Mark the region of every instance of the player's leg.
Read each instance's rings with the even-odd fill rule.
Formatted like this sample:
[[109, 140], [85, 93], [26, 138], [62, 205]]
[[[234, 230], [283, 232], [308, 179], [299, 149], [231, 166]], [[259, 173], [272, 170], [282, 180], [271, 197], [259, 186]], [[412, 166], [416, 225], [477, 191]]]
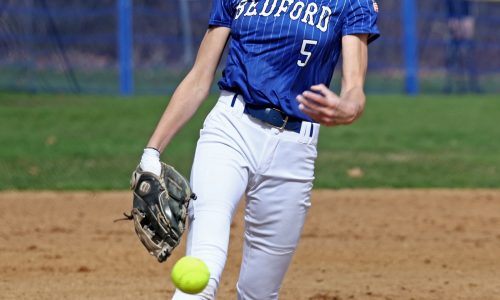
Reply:
[[457, 78], [459, 74], [460, 58], [460, 41], [456, 38], [452, 37], [448, 42], [446, 54], [446, 68], [447, 74], [446, 83], [444, 91], [446, 93], [452, 93], [456, 84]]
[[243, 300], [264, 300], [277, 299], [280, 287], [298, 243], [310, 204], [310, 195], [313, 181], [314, 163], [316, 156], [315, 146], [297, 143], [293, 144], [280, 142], [277, 146], [269, 167], [262, 175], [258, 175], [255, 184], [248, 192], [245, 219], [244, 252], [240, 274], [237, 286], [238, 298]]
[[476, 93], [480, 93], [481, 91], [478, 78], [478, 74], [477, 70], [475, 52], [476, 54], [476, 42], [472, 39], [468, 39], [464, 42], [465, 54], [465, 66], [467, 74], [466, 73], [468, 87], [470, 92]]
[[202, 259], [207, 265], [211, 274], [209, 284], [203, 292], [197, 295], [189, 295], [177, 290], [173, 298], [177, 300], [198, 299], [214, 299], [220, 278], [226, 261], [231, 221], [235, 210], [246, 188], [248, 177], [245, 159], [242, 154], [237, 150], [238, 146], [228, 136], [231, 132], [230, 124], [224, 127], [226, 121], [220, 118], [217, 106], [212, 113], [208, 116], [201, 134], [197, 147], [191, 175], [191, 182], [193, 190], [197, 195], [197, 199], [190, 204], [189, 215], [189, 225], [187, 239], [187, 255], [191, 255]]

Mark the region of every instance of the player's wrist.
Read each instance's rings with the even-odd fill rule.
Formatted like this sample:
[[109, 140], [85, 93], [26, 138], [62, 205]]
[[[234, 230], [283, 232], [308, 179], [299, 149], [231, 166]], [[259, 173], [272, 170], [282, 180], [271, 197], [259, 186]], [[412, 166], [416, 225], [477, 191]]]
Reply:
[[154, 155], [160, 156], [160, 152], [158, 148], [156, 147], [148, 146], [143, 149], [148, 152], [149, 152]]
[[150, 147], [146, 147], [142, 155], [140, 163], [140, 167], [143, 171], [148, 172], [150, 172], [160, 177], [161, 171], [160, 153], [157, 149]]

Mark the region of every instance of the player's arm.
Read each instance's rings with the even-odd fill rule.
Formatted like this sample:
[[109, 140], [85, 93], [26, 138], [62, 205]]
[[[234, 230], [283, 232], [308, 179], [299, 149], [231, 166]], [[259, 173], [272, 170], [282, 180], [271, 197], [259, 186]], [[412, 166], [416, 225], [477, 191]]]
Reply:
[[323, 84], [312, 86], [310, 91], [305, 91], [296, 97], [299, 102], [299, 108], [317, 122], [323, 125], [329, 126], [350, 124], [360, 117], [364, 109], [366, 97], [363, 90], [367, 67], [368, 55], [367, 43], [368, 37], [368, 34], [347, 35], [342, 38], [342, 54], [343, 60], [342, 73], [342, 84], [340, 97]]
[[156, 148], [159, 152], [162, 152], [182, 126], [192, 117], [203, 101], [207, 98], [219, 63], [230, 33], [230, 29], [226, 27], [210, 27], [207, 31], [202, 41], [193, 67], [178, 86], [175, 91], [157, 126], [146, 147]]

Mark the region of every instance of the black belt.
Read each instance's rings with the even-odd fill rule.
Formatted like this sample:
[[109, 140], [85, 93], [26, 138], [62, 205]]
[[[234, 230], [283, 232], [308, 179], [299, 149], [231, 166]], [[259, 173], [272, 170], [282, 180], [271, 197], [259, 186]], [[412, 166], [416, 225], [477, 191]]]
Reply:
[[302, 120], [297, 118], [291, 117], [287, 115], [279, 109], [268, 107], [257, 106], [249, 104], [246, 104], [244, 110], [245, 113], [270, 125], [281, 130], [285, 129], [299, 133], [301, 130]]
[[[276, 108], [261, 106], [250, 104], [245, 104], [244, 113], [245, 113], [272, 126], [281, 130], [288, 130], [300, 133], [302, 124], [302, 120], [298, 118], [288, 116], [283, 112]], [[238, 95], [239, 94], [235, 93], [231, 103], [231, 107], [234, 107]], [[312, 133], [312, 126], [311, 128], [311, 135]]]

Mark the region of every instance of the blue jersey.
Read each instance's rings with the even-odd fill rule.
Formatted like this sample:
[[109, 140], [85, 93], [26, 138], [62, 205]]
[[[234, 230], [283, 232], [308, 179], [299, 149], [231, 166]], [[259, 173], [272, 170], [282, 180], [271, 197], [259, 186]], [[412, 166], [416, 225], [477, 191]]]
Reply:
[[335, 66], [341, 53], [341, 36], [352, 34], [369, 34], [369, 42], [380, 36], [376, 24], [377, 16], [375, 0], [213, 0], [212, 10], [209, 22], [210, 26], [223, 26], [231, 28], [231, 38], [226, 66], [221, 79], [218, 84], [221, 89], [235, 92], [242, 95], [246, 103], [279, 108], [290, 116], [310, 121], [310, 117], [299, 111], [296, 96], [314, 85], [322, 83], [328, 86], [331, 80]]

